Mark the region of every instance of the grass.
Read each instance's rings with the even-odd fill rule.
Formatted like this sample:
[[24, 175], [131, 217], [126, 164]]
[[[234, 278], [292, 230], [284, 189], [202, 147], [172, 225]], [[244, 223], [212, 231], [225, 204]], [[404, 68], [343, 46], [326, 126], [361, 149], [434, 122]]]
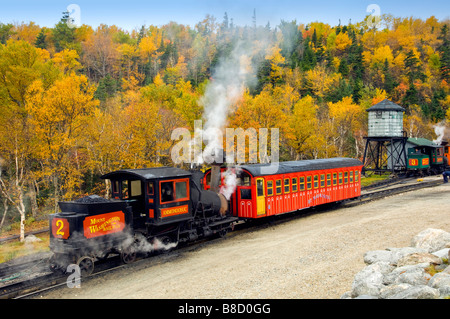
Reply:
[[390, 176], [390, 174], [384, 174], [380, 175], [376, 174], [372, 174], [372, 175], [365, 177], [366, 176], [362, 176], [361, 181], [361, 186], [363, 187], [371, 185], [375, 183], [380, 182], [389, 178]]
[[[39, 242], [29, 243], [22, 243], [18, 240], [14, 240], [0, 243], [0, 264], [16, 258], [39, 252], [49, 251], [49, 236], [48, 232], [34, 235], [43, 241]], [[28, 219], [25, 224], [25, 232], [29, 232], [48, 228], [49, 225], [47, 220], [35, 221], [32, 219]], [[2, 229], [0, 233], [0, 238], [10, 237], [15, 235], [19, 235], [20, 231], [20, 222], [16, 222]]]
[[35, 236], [43, 241], [38, 242], [28, 243], [24, 243], [17, 240], [3, 243], [0, 243], [0, 263], [3, 263], [19, 257], [21, 257], [39, 252], [49, 251], [49, 237], [48, 233], [43, 233]]

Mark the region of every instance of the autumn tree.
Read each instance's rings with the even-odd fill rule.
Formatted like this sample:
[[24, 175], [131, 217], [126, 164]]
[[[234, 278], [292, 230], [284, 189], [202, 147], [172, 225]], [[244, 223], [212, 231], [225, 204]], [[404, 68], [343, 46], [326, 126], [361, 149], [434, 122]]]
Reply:
[[41, 163], [45, 175], [49, 177], [53, 184], [55, 208], [62, 195], [66, 199], [71, 199], [80, 194], [84, 168], [82, 156], [85, 146], [84, 146], [86, 127], [98, 103], [93, 97], [96, 88], [90, 85], [86, 76], [78, 76], [72, 73], [54, 82], [47, 90], [41, 80], [35, 81], [28, 89], [26, 108], [30, 115], [30, 122], [34, 129], [33, 154]]
[[16, 41], [9, 39], [6, 45], [0, 45], [0, 159], [0, 170], [4, 172], [0, 175], [0, 186], [2, 197], [7, 199], [8, 203], [16, 208], [20, 215], [21, 224], [20, 235], [21, 242], [24, 238], [24, 225], [26, 214], [24, 201], [27, 188], [29, 184], [32, 161], [30, 140], [33, 132], [29, 125], [26, 104], [26, 93], [32, 83], [42, 77], [47, 68], [48, 52], [37, 49], [27, 42], [23, 41]]

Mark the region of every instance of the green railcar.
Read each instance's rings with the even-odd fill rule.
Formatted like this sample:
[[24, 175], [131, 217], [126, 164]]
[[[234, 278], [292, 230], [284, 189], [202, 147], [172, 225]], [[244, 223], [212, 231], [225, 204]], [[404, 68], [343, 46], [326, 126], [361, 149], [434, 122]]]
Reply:
[[429, 155], [421, 153], [422, 152], [418, 151], [414, 148], [409, 148], [408, 151], [408, 169], [411, 170], [426, 170], [430, 168], [430, 159]]

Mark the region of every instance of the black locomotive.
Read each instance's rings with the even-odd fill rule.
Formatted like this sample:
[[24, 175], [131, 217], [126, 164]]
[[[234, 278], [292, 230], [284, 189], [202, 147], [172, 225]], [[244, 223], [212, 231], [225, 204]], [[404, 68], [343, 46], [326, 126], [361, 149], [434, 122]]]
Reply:
[[213, 235], [223, 236], [232, 228], [237, 218], [230, 215], [226, 198], [217, 192], [202, 189], [202, 181], [203, 173], [186, 171], [178, 168], [163, 167], [159, 168], [120, 170], [105, 175], [101, 178], [111, 181], [112, 200], [107, 200], [97, 196], [90, 196], [75, 201], [58, 203], [62, 212], [50, 215], [50, 248], [54, 254], [51, 261], [51, 268], [65, 270], [69, 264], [78, 264], [84, 275], [93, 272], [95, 260], [105, 258], [111, 253], [119, 253], [125, 264], [134, 261], [137, 254], [172, 248], [178, 244]]

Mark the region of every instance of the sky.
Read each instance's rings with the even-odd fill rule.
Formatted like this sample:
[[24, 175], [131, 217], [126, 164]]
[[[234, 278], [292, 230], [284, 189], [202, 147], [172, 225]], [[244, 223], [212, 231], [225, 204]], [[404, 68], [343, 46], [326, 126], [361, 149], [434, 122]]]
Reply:
[[365, 16], [373, 13], [367, 9], [370, 4], [377, 4], [381, 14], [390, 13], [397, 17], [411, 17], [426, 19], [433, 15], [438, 19], [442, 20], [450, 18], [450, 0], [411, 0], [407, 1], [387, 0], [276, 0], [67, 0], [0, 0], [0, 23], [27, 23], [31, 21], [41, 26], [53, 27], [61, 18], [63, 11], [67, 11], [67, 7], [72, 4], [76, 4], [79, 8], [79, 23], [96, 27], [102, 23], [109, 25], [114, 24], [126, 30], [140, 29], [142, 25], [153, 25], [160, 26], [173, 21], [178, 23], [192, 26], [204, 19], [207, 14], [214, 16], [220, 24], [223, 20], [225, 12], [239, 26], [253, 25], [252, 18], [255, 11], [257, 25], [265, 25], [269, 22], [272, 27], [279, 25], [281, 20], [294, 21], [305, 24], [316, 21], [324, 22], [334, 26], [338, 25], [340, 20], [343, 25], [350, 21], [354, 23], [362, 21]]

